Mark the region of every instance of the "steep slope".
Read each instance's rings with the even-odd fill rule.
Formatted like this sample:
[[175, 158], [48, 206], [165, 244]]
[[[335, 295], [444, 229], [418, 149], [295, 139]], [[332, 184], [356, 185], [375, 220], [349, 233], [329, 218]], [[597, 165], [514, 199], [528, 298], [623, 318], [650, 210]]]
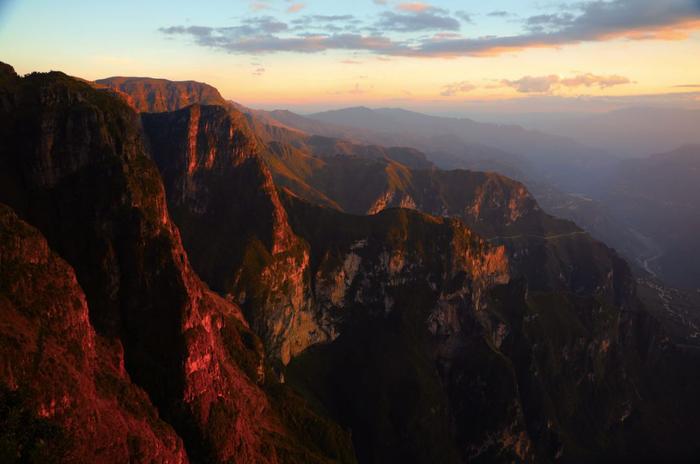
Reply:
[[590, 283], [584, 282], [587, 269], [595, 268], [596, 257], [606, 255], [604, 248], [573, 223], [557, 219], [543, 212], [523, 184], [497, 174], [461, 170], [445, 171], [434, 169], [411, 169], [393, 160], [363, 158], [354, 156], [314, 157], [291, 149], [279, 150], [280, 145], [271, 144], [266, 156], [275, 176], [276, 183], [299, 197], [314, 203], [332, 207], [352, 214], [374, 214], [388, 208], [399, 207], [415, 209], [432, 215], [458, 218], [482, 236], [493, 242], [506, 244], [519, 273], [526, 274], [531, 288], [572, 289], [578, 286], [590, 289]]
[[137, 77], [111, 77], [95, 81], [98, 85], [108, 87], [122, 94], [135, 109], [140, 112], [152, 112], [173, 111], [196, 103], [216, 105], [226, 105], [225, 101], [217, 89], [209, 85], [193, 81], [183, 81], [179, 82], [160, 79]]
[[435, 218], [406, 210], [388, 210], [374, 216], [349, 216], [287, 198], [293, 226], [311, 245], [311, 268], [316, 304], [339, 336], [332, 343], [313, 347], [292, 361], [286, 375], [289, 382], [321, 401], [341, 423], [350, 426], [360, 462], [461, 462], [469, 459], [528, 460], [534, 453], [525, 425], [512, 366], [491, 342], [487, 310], [491, 288], [509, 283], [508, 262], [503, 248], [490, 246], [456, 221]]
[[311, 344], [328, 339], [329, 335], [314, 321], [308, 305], [308, 283], [305, 275], [309, 258], [308, 249], [293, 233], [287, 222], [286, 213], [280, 202], [270, 174], [259, 156], [260, 145], [242, 113], [217, 106], [201, 106], [195, 105], [174, 113], [143, 114], [143, 122], [155, 161], [161, 171], [165, 183], [168, 201], [175, 221], [182, 231], [184, 243], [191, 257], [194, 268], [215, 290], [242, 304], [254, 326], [267, 342], [269, 351], [285, 363], [293, 356]]
[[697, 365], [697, 359], [682, 362], [635, 299], [633, 280], [623, 261], [599, 244], [592, 257], [571, 274], [575, 280], [544, 285], [530, 282], [530, 274], [517, 278], [519, 264], [508, 260], [505, 250], [482, 241], [455, 220], [439, 219], [404, 210], [387, 210], [373, 216], [350, 216], [288, 197], [286, 201], [293, 229], [311, 245], [311, 267], [317, 304], [329, 316], [339, 335], [332, 343], [315, 346], [293, 359], [286, 372], [287, 381], [323, 403], [339, 422], [351, 428], [359, 459], [363, 462], [442, 462], [523, 460], [577, 462], [658, 459], [664, 455], [682, 459], [696, 452], [679, 423], [693, 424], [692, 414], [685, 414], [669, 391], [683, 392], [683, 404], [694, 409], [691, 392], [679, 386], [697, 383], [697, 377], [686, 369]]
[[[119, 338], [124, 347], [125, 367], [132, 380], [146, 391], [162, 416], [183, 437], [189, 456], [195, 460], [258, 462], [323, 462], [327, 444], [337, 456], [343, 446], [344, 434], [327, 429], [334, 438], [320, 444], [309, 443], [286, 428], [260, 385], [266, 378], [261, 343], [247, 326], [239, 308], [210, 291], [193, 272], [181, 244], [178, 231], [169, 218], [163, 187], [157, 170], [143, 148], [138, 116], [111, 92], [96, 90], [61, 73], [33, 74], [21, 79], [5, 66], [0, 83], [2, 138], [0, 145], [0, 199], [13, 207], [20, 216], [41, 230], [51, 246], [72, 265], [88, 300], [91, 322], [100, 334]], [[296, 416], [296, 421], [312, 427], [323, 422]]]
[[159, 462], [177, 463], [188, 462], [182, 442], [169, 425], [161, 421], [146, 394], [131, 383], [125, 370], [119, 342], [96, 335], [89, 322], [87, 301], [71, 267], [54, 253], [38, 231], [22, 221], [7, 207], [0, 204], [0, 350], [0, 460], [7, 462]]

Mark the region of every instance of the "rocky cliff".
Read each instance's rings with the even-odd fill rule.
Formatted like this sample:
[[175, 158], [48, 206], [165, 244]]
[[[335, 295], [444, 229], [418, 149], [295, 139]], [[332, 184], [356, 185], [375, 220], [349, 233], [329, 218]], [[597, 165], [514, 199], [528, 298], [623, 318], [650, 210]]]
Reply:
[[[312, 443], [310, 449], [284, 425], [285, 411], [278, 412], [262, 388], [266, 378], [262, 345], [248, 327], [239, 308], [209, 290], [192, 271], [178, 232], [169, 215], [159, 172], [144, 150], [138, 116], [110, 91], [98, 90], [59, 73], [33, 74], [20, 79], [9, 69], [4, 69], [0, 91], [2, 130], [0, 146], [0, 198], [45, 235], [50, 245], [74, 267], [79, 284], [85, 290], [91, 321], [99, 334], [119, 339], [124, 347], [124, 365], [132, 381], [144, 389], [162, 416], [184, 440], [189, 457], [195, 460], [271, 462], [297, 460], [301, 462], [324, 461], [324, 444]], [[312, 428], [323, 422], [300, 413], [295, 420]], [[344, 437], [339, 430], [328, 446], [342, 449]]]
[[22, 221], [7, 207], [0, 204], [0, 354], [0, 459], [4, 462], [188, 462], [182, 442], [169, 425], [160, 420], [146, 393], [132, 384], [125, 369], [120, 341], [97, 335], [90, 324], [87, 301], [72, 268], [51, 250], [40, 232]]
[[130, 77], [111, 77], [95, 81], [97, 85], [113, 89], [126, 99], [138, 112], [154, 112], [173, 111], [196, 103], [216, 105], [226, 105], [225, 101], [217, 89], [209, 85], [193, 81], [184, 81], [178, 82], [161, 79]]
[[327, 340], [330, 336], [315, 320], [311, 312], [308, 274], [309, 248], [291, 230], [270, 173], [260, 157], [261, 143], [247, 124], [246, 118], [238, 112], [218, 106], [194, 106], [172, 113], [142, 115], [144, 126], [154, 158], [163, 176], [169, 205], [195, 269], [214, 289], [242, 305], [257, 331], [267, 342], [269, 352], [284, 363], [310, 345]]

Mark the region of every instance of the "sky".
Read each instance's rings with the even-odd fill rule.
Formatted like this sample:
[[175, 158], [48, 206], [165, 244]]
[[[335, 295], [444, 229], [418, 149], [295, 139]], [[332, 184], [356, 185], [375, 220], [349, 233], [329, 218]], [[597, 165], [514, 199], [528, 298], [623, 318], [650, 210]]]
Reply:
[[404, 2], [391, 0], [322, 1], [316, 0], [228, 0], [198, 1], [163, 0], [106, 2], [90, 0], [0, 0], [0, 60], [11, 64], [20, 73], [54, 70], [91, 80], [116, 75], [160, 77], [175, 80], [196, 80], [215, 85], [226, 98], [260, 109], [287, 108], [303, 112], [357, 105], [402, 107], [433, 112], [487, 111], [516, 112], [603, 111], [625, 106], [646, 105], [700, 107], [700, 0], [521, 0]]

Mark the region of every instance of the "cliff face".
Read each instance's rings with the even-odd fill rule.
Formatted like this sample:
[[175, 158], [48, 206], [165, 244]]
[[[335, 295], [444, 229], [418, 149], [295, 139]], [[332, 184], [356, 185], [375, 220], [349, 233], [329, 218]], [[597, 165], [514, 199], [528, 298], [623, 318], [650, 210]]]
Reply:
[[341, 423], [351, 428], [359, 459], [364, 462], [457, 462], [476, 459], [491, 461], [576, 461], [652, 455], [659, 449], [644, 442], [652, 436], [669, 436], [646, 421], [653, 417], [670, 417], [646, 403], [660, 400], [646, 377], [660, 359], [667, 359], [669, 344], [661, 338], [653, 321], [634, 302], [631, 277], [625, 264], [604, 249], [594, 258], [603, 274], [589, 273], [598, 285], [593, 289], [575, 289], [556, 284], [539, 290], [529, 288], [527, 275], [518, 270], [519, 264], [508, 259], [506, 248], [488, 244], [455, 220], [439, 219], [404, 210], [388, 210], [373, 216], [358, 217], [316, 207], [290, 197], [287, 202], [293, 229], [311, 245], [311, 267], [317, 304], [338, 335], [331, 344], [313, 347], [294, 359], [286, 372], [288, 382], [317, 396]]
[[144, 126], [154, 158], [163, 176], [169, 205], [175, 221], [182, 231], [184, 244], [199, 275], [216, 290], [242, 305], [256, 330], [266, 342], [271, 354], [285, 363], [309, 345], [327, 340], [330, 335], [319, 326], [312, 313], [308, 272], [309, 248], [292, 231], [268, 169], [259, 157], [260, 143], [239, 112], [221, 107], [196, 105], [173, 113], [142, 115]]
[[38, 231], [22, 221], [7, 207], [0, 204], [0, 360], [1, 461], [14, 462], [32, 459], [36, 462], [188, 462], [182, 442], [170, 426], [160, 420], [147, 395], [131, 383], [124, 367], [120, 342], [97, 335], [89, 322], [87, 301], [71, 267], [54, 253]]
[[355, 214], [375, 214], [389, 208], [399, 207], [413, 209], [433, 215], [457, 218], [492, 243], [505, 245], [516, 275], [525, 277], [530, 290], [569, 291], [577, 293], [592, 293], [600, 283], [606, 281], [609, 268], [618, 258], [603, 245], [590, 237], [573, 223], [555, 218], [543, 212], [523, 184], [498, 174], [460, 170], [412, 169], [390, 158], [364, 158], [353, 155], [328, 153], [324, 156], [311, 154], [281, 143], [271, 143], [262, 153], [273, 174], [276, 183], [299, 197], [311, 202]]
[[490, 246], [457, 221], [432, 217], [406, 210], [388, 210], [374, 216], [350, 216], [287, 198], [293, 228], [311, 244], [311, 271], [317, 310], [334, 335], [333, 343], [314, 346], [293, 360], [286, 371], [287, 381], [301, 391], [312, 392], [344, 426], [350, 427], [360, 462], [461, 462], [472, 459], [529, 461], [534, 452], [526, 426], [511, 364], [492, 343], [488, 311], [494, 290], [510, 283], [510, 269], [504, 248]]
[[291, 438], [260, 386], [265, 379], [262, 346], [245, 321], [239, 308], [210, 291], [192, 271], [176, 228], [169, 218], [163, 187], [156, 167], [144, 152], [138, 116], [108, 91], [95, 89], [59, 73], [35, 74], [21, 79], [6, 70], [2, 80], [2, 139], [0, 147], [0, 199], [13, 207], [19, 215], [42, 231], [51, 246], [74, 267], [78, 281], [86, 294], [91, 321], [99, 334], [118, 338], [124, 347], [125, 367], [132, 380], [146, 391], [164, 419], [183, 437], [189, 456], [203, 460], [254, 462], [277, 462], [281, 456], [295, 456], [302, 461], [323, 460], [323, 452], [309, 459], [301, 441]]
[[196, 103], [215, 105], [226, 105], [225, 101], [216, 88], [203, 83], [192, 81], [185, 81], [177, 82], [159, 79], [132, 77], [112, 77], [104, 79], [97, 80], [96, 84], [113, 89], [126, 99], [131, 106], [139, 112], [153, 112], [174, 111]]

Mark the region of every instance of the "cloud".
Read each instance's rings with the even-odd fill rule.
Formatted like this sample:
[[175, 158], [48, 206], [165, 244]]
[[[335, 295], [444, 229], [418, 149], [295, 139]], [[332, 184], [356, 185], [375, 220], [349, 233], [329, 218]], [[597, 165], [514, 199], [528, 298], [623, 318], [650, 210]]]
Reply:
[[601, 88], [605, 88], [632, 83], [627, 77], [617, 75], [601, 76], [595, 75], [591, 73], [586, 73], [571, 78], [561, 79], [560, 84], [567, 87], [573, 87], [584, 86], [588, 87], [597, 86]]
[[387, 4], [387, 0], [373, 0], [373, 3], [377, 5], [381, 5], [383, 6]]
[[[363, 23], [349, 15], [337, 15], [344, 20], [322, 21], [320, 15], [304, 23], [293, 23], [291, 28], [284, 23], [269, 17], [248, 18], [231, 27], [181, 26], [164, 27], [160, 29], [163, 34], [189, 36], [199, 45], [223, 50], [230, 53], [320, 52], [332, 49], [362, 51], [389, 56], [445, 57], [472, 56], [490, 56], [532, 48], [557, 47], [585, 42], [617, 39], [640, 40], [678, 40], [686, 38], [690, 31], [700, 29], [700, 0], [594, 0], [570, 4], [564, 9], [523, 19], [524, 32], [518, 35], [469, 38], [461, 35], [423, 37], [419, 34], [425, 31], [460, 31], [460, 22], [448, 12], [425, 3], [401, 3], [395, 11], [383, 11], [375, 23]], [[401, 32], [399, 38], [386, 36], [385, 32]], [[454, 13], [465, 22], [464, 12]], [[499, 16], [504, 12], [496, 11], [488, 15]], [[303, 4], [295, 3], [290, 8]]]
[[562, 78], [557, 75], [535, 76], [526, 76], [516, 80], [510, 80], [504, 79], [500, 81], [501, 86], [510, 87], [521, 93], [529, 93], [548, 94], [560, 87], [572, 88], [581, 87], [591, 87], [596, 86], [602, 89], [625, 84], [631, 83], [630, 79], [624, 76], [614, 75], [603, 76], [590, 73], [586, 73], [567, 78]]
[[255, 69], [252, 74], [256, 76], [260, 76], [264, 74], [266, 70], [266, 69], [262, 67], [259, 67]]
[[517, 92], [524, 93], [549, 93], [559, 81], [559, 77], [556, 75], [550, 75], [546, 76], [526, 76], [516, 80], [502, 80], [501, 85], [514, 88]]
[[270, 5], [265, 2], [261, 1], [255, 1], [250, 3], [250, 9], [253, 11], [258, 11], [265, 10], [270, 8]]
[[455, 31], [460, 29], [460, 23], [452, 17], [446, 15], [441, 11], [432, 8], [427, 10], [422, 10], [407, 14], [390, 12], [385, 12], [381, 14], [381, 19], [375, 24], [375, 28], [386, 31], [403, 32], [412, 32], [430, 30], [448, 30]]
[[700, 84], [683, 84], [679, 85], [675, 85], [672, 87], [677, 88], [700, 88]]
[[[282, 52], [314, 53], [329, 50], [371, 50], [379, 54], [391, 55], [396, 54], [401, 45], [383, 36], [366, 36], [359, 34], [346, 33], [302, 36], [282, 37], [266, 31], [270, 29], [286, 29], [286, 24], [267, 21], [258, 18], [247, 24], [231, 27], [214, 28], [199, 26], [176, 26], [160, 29], [163, 33], [171, 35], [190, 35], [198, 45], [222, 50], [232, 53], [259, 53]], [[256, 29], [255, 24], [262, 26]]]
[[303, 3], [294, 3], [287, 8], [286, 12], [289, 13], [296, 13], [305, 8], [305, 4]]
[[487, 14], [487, 16], [492, 17], [508, 17], [513, 15], [513, 14], [503, 10], [495, 10], [497, 11], [492, 11]]
[[347, 14], [345, 15], [305, 15], [291, 21], [290, 23], [294, 30], [302, 34], [315, 35], [314, 32], [327, 33], [350, 32], [360, 32], [361, 21], [352, 15]]
[[467, 93], [477, 88], [476, 86], [466, 81], [463, 81], [445, 85], [440, 95], [447, 97], [455, 96], [462, 93]]
[[491, 37], [472, 39], [463, 38], [439, 42], [425, 43], [414, 52], [419, 55], [438, 56], [459, 56], [470, 55], [475, 56], [492, 55], [532, 48], [555, 47], [589, 41], [602, 41], [614, 39], [647, 40], [678, 40], [686, 38], [689, 31], [700, 29], [700, 2], [696, 0], [621, 0], [603, 1], [597, 0], [575, 4], [575, 14], [570, 11], [547, 15], [538, 15], [525, 19], [524, 24], [528, 32], [520, 35]]
[[397, 10], [407, 12], [423, 12], [431, 10], [435, 8], [430, 5], [426, 3], [418, 2], [411, 2], [409, 3], [402, 3], [397, 6]]

